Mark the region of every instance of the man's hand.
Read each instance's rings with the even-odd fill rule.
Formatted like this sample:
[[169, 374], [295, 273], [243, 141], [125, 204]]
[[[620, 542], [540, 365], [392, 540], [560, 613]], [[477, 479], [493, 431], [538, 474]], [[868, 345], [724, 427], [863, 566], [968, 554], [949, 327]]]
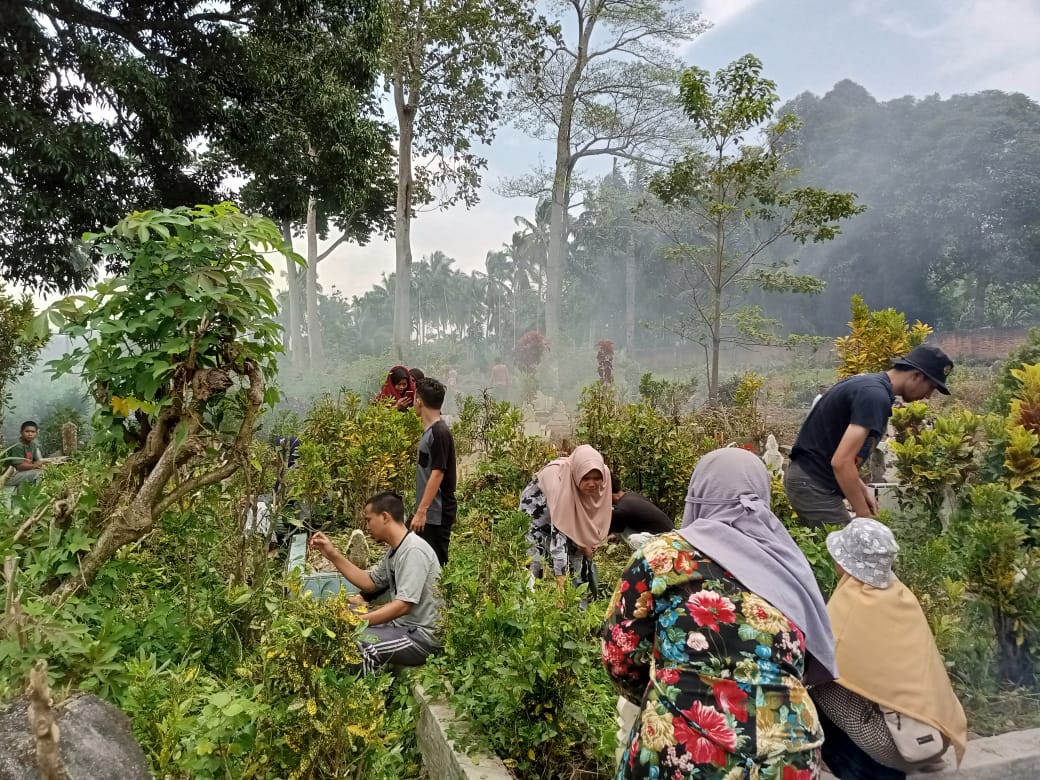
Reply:
[[325, 558], [331, 560], [332, 556], [338, 551], [333, 543], [324, 533], [319, 531], [313, 534], [310, 539], [308, 546], [312, 549], [316, 550]]
[[862, 486], [865, 501], [870, 512], [870, 516], [876, 518], [879, 513], [879, 506], [873, 489], [864, 483]]
[[416, 509], [415, 513], [411, 519], [409, 526], [410, 530], [416, 532], [420, 532], [425, 528], [427, 520], [427, 509], [421, 507]]
[[592, 559], [594, 555], [595, 549], [587, 546], [577, 545], [578, 549], [581, 554], [587, 558]]

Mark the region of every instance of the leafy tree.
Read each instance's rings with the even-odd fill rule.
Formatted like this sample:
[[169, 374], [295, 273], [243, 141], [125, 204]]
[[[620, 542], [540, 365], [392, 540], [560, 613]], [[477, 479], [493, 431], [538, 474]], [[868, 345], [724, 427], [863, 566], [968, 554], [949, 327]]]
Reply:
[[833, 193], [817, 188], [792, 186], [797, 171], [787, 167], [789, 133], [798, 123], [793, 115], [785, 115], [765, 128], [766, 146], [746, 144], [743, 137], [771, 119], [778, 100], [774, 82], [761, 76], [762, 64], [755, 56], [746, 55], [712, 75], [698, 67], [685, 70], [679, 88], [685, 113], [705, 142], [706, 149], [692, 151], [665, 173], [652, 178], [649, 189], [670, 210], [654, 220], [672, 240], [671, 256], [685, 270], [686, 286], [680, 292], [691, 311], [675, 324], [679, 334], [704, 345], [709, 379], [709, 400], [719, 401], [719, 353], [722, 342], [759, 343], [772, 339], [770, 326], [757, 307], [739, 306], [734, 295], [753, 286], [765, 291], [820, 292], [823, 283], [814, 278], [791, 273], [789, 260], [770, 260], [767, 250], [785, 237], [800, 243], [828, 241], [839, 235], [839, 222], [862, 211], [853, 193]]
[[80, 344], [54, 365], [57, 375], [79, 369], [100, 409], [94, 420], [119, 453], [128, 450], [92, 501], [84, 504], [87, 527], [101, 529], [90, 549], [55, 592], [60, 601], [93, 581], [101, 567], [123, 547], [150, 532], [164, 512], [191, 498], [200, 489], [227, 479], [246, 463], [258, 413], [276, 397], [266, 385], [275, 375], [281, 335], [268, 276], [274, 271], [262, 251], [284, 250], [277, 226], [264, 218], [246, 215], [227, 204], [134, 213], [99, 234], [88, 234], [85, 240], [126, 268], [121, 275], [95, 284], [90, 294], [69, 297], [53, 305], [35, 320], [35, 333], [45, 333], [51, 322]]
[[25, 294], [18, 301], [6, 293], [0, 284], [0, 426], [2, 426], [4, 415], [11, 400], [10, 386], [32, 367], [46, 341], [46, 336], [27, 337], [26, 329], [35, 314], [31, 298]]
[[[301, 268], [291, 258], [286, 261], [287, 350], [295, 366], [321, 366], [324, 358], [318, 278], [319, 265], [345, 242], [365, 244], [374, 233], [386, 235], [391, 231], [396, 187], [390, 125], [381, 119], [375, 88], [380, 69], [379, 52], [385, 41], [387, 19], [382, 4], [349, 0], [325, 0], [307, 5], [295, 17], [277, 16], [251, 28], [249, 50], [254, 78], [254, 98], [240, 108], [235, 133], [220, 140], [220, 148], [248, 178], [240, 193], [243, 204], [278, 221], [288, 242], [293, 232], [304, 234], [307, 265]], [[317, 241], [331, 236], [335, 239], [319, 254]]]
[[[287, 117], [312, 111], [319, 122], [332, 95], [316, 94], [318, 68], [329, 64], [324, 55], [310, 62], [308, 47], [323, 36], [351, 32], [338, 48], [339, 72], [354, 70], [353, 84], [371, 78], [378, 41], [372, 38], [380, 4], [372, 0], [324, 0], [318, 4], [284, 0], [244, 0], [216, 5], [202, 0], [25, 0], [9, 5], [0, 35], [0, 156], [0, 218], [6, 226], [0, 246], [0, 274], [8, 279], [47, 290], [67, 291], [87, 283], [101, 258], [95, 246], [77, 241], [82, 232], [101, 224], [112, 224], [131, 209], [210, 202], [226, 193], [229, 173], [277, 171], [281, 165], [298, 176], [299, 145], [270, 130], [277, 123], [293, 124]], [[356, 142], [360, 136], [338, 120], [325, 133]], [[232, 150], [233, 154], [198, 154], [205, 148]], [[237, 153], [250, 148], [248, 159]], [[274, 44], [282, 36], [281, 52]]]
[[534, 137], [555, 143], [553, 169], [544, 176], [536, 177], [535, 184], [516, 182], [509, 189], [526, 195], [547, 194], [551, 203], [547, 249], [546, 336], [551, 343], [558, 341], [567, 232], [567, 215], [571, 204], [572, 178], [578, 165], [588, 157], [605, 155], [635, 158], [670, 145], [684, 134], [674, 121], [677, 116], [674, 85], [680, 66], [673, 49], [695, 38], [706, 26], [697, 14], [687, 11], [681, 0], [651, 0], [635, 4], [626, 0], [550, 0], [548, 7], [568, 23], [563, 27], [569, 39], [546, 51], [535, 74], [519, 79], [515, 109], [518, 126]]
[[[500, 84], [502, 77], [516, 72], [536, 52], [546, 28], [542, 19], [536, 18], [534, 0], [392, 0], [389, 4], [389, 42], [385, 55], [386, 76], [392, 90], [398, 129], [398, 181], [395, 213], [396, 267], [394, 341], [399, 353], [411, 337], [411, 264], [410, 228], [416, 207], [438, 201], [442, 207], [461, 201], [469, 206], [476, 202], [480, 172], [487, 162], [473, 150], [473, 141], [489, 144], [494, 134], [503, 95]], [[413, 155], [426, 161], [416, 168]], [[438, 189], [444, 194], [440, 199], [433, 195]]]

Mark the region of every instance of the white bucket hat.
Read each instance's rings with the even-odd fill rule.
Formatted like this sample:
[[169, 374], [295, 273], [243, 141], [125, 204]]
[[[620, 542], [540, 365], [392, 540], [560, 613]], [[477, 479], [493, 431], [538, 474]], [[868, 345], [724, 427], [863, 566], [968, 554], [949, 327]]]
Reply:
[[855, 518], [843, 529], [830, 533], [826, 539], [827, 550], [845, 572], [860, 581], [879, 589], [889, 588], [893, 576], [891, 568], [899, 547], [891, 531], [887, 526], [872, 518]]

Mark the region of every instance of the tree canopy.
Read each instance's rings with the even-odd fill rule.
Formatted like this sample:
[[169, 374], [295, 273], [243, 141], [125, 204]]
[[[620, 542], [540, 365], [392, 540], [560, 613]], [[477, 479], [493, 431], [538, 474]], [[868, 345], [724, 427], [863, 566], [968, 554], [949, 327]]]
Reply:
[[[329, 57], [311, 57], [316, 37], [336, 35], [335, 77], [356, 92], [348, 97], [361, 113], [374, 80], [384, 28], [381, 5], [374, 0], [323, 0], [319, 4], [292, 0], [243, 0], [217, 5], [199, 0], [26, 0], [10, 5], [0, 37], [0, 215], [4, 226], [0, 248], [0, 276], [42, 290], [69, 291], [91, 278], [97, 254], [77, 239], [85, 231], [113, 222], [129, 210], [210, 202], [227, 192], [226, 176], [233, 171], [267, 172], [283, 165], [299, 175], [299, 145], [285, 132], [277, 134], [271, 125], [313, 113], [316, 124], [341, 107], [344, 91], [325, 90], [317, 66], [329, 66]], [[374, 127], [346, 128], [342, 119], [326, 131], [338, 134], [339, 147], [316, 137], [314, 147], [342, 155], [343, 148], [378, 148], [388, 142]], [[324, 158], [312, 170], [333, 170]], [[287, 189], [287, 208], [298, 199]], [[223, 155], [205, 154], [219, 146]]]
[[804, 253], [805, 268], [828, 282], [819, 304], [805, 314], [809, 326], [826, 333], [839, 332], [846, 321], [850, 295], [860, 292], [871, 307], [892, 307], [941, 328], [1036, 323], [1040, 311], [1040, 105], [1023, 95], [991, 91], [942, 99], [936, 96], [878, 102], [858, 84], [845, 80], [821, 98], [805, 92], [782, 109], [796, 112], [805, 123], [798, 132], [799, 146], [792, 159], [805, 175], [823, 186], [857, 191], [868, 212], [850, 224], [842, 241]]

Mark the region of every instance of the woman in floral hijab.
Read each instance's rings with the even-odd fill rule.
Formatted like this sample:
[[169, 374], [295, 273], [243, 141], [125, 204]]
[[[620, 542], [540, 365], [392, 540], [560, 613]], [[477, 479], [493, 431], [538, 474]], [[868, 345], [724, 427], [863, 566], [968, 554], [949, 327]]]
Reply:
[[616, 776], [620, 780], [816, 780], [820, 775], [820, 749], [823, 739], [816, 712], [805, 687], [806, 671], [815, 683], [834, 678], [833, 643], [824, 603], [805, 557], [769, 509], [769, 478], [761, 461], [752, 454], [735, 448], [704, 455], [692, 476], [682, 531], [656, 536], [631, 558], [612, 600], [603, 633], [603, 662], [620, 693], [641, 707]]

